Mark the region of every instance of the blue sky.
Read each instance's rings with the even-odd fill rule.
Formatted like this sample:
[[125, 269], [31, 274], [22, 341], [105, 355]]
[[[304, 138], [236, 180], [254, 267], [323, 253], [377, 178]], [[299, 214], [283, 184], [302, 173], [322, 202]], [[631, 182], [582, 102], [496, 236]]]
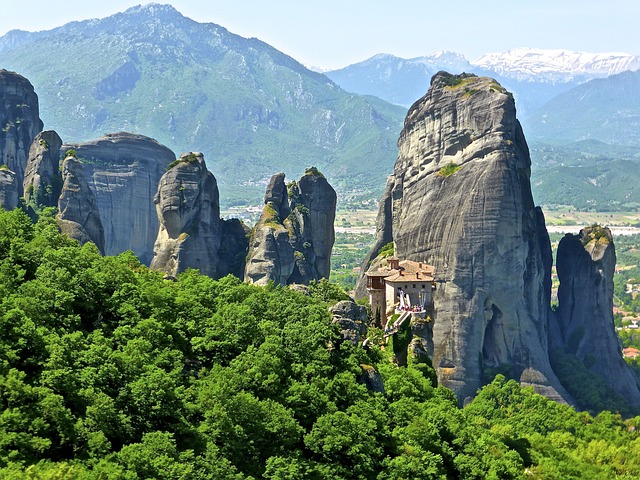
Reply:
[[[242, 36], [259, 38], [307, 65], [328, 68], [338, 68], [366, 59], [377, 53], [389, 53], [406, 58], [426, 55], [441, 50], [457, 51], [472, 61], [484, 53], [502, 51], [518, 47], [556, 48], [592, 52], [622, 52], [640, 55], [640, 0], [461, 0], [322, 0], [318, 1], [292, 0], [170, 0], [162, 3], [170, 3], [183, 14], [198, 21], [216, 23]], [[15, 28], [33, 31], [53, 28], [73, 20], [104, 17], [143, 2], [132, 0], [0, 0], [0, 35]]]

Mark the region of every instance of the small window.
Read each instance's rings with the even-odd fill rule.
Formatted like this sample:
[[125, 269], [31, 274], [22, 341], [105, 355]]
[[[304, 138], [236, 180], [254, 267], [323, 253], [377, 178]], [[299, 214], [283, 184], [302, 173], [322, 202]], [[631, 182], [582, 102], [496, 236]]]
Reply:
[[416, 284], [412, 284], [412, 288], [415, 289], [416, 288]]
[[422, 284], [421, 287], [423, 289], [427, 288], [426, 287], [425, 284]]
[[408, 285], [406, 285], [404, 286], [405, 290], [408, 288]]

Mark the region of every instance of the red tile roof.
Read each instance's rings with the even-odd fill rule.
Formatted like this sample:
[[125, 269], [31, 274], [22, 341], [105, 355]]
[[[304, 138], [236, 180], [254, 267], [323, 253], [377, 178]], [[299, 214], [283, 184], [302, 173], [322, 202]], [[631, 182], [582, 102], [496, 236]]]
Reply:
[[375, 270], [366, 271], [366, 275], [372, 277], [385, 277], [385, 282], [394, 283], [417, 282], [433, 282], [435, 273], [435, 267], [421, 262], [416, 262], [408, 260], [399, 261], [399, 269], [390, 269], [388, 265]]

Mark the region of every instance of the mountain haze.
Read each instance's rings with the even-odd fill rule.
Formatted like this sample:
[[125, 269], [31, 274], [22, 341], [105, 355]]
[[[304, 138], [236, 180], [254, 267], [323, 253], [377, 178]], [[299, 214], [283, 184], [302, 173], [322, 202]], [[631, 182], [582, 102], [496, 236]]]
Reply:
[[151, 136], [175, 151], [198, 150], [203, 152], [220, 183], [223, 203], [231, 203], [240, 197], [254, 194], [259, 199], [270, 176], [278, 170], [300, 175], [306, 166], [315, 165], [327, 171], [336, 188], [357, 195], [364, 191], [380, 191], [396, 154], [396, 142], [405, 110], [380, 100], [346, 93], [323, 75], [310, 71], [294, 60], [259, 40], [240, 37], [215, 24], [201, 24], [183, 16], [171, 6], [153, 4], [132, 8], [104, 19], [73, 22], [49, 31], [32, 33], [13, 31], [0, 38], [0, 66], [20, 73], [30, 79], [39, 95], [43, 119], [48, 128], [55, 128], [65, 142], [85, 141], [111, 131], [127, 131]]
[[590, 139], [613, 144], [626, 145], [640, 145], [640, 71], [627, 71], [607, 78], [591, 80], [559, 95], [548, 102], [527, 119], [527, 125], [533, 138], [537, 140], [550, 140], [559, 143]]
[[518, 48], [503, 52], [487, 54], [470, 63], [463, 55], [452, 52], [438, 52], [431, 55], [409, 59], [382, 54], [341, 69], [325, 72], [329, 77], [342, 87], [355, 93], [376, 95], [389, 102], [408, 107], [425, 93], [431, 78], [437, 71], [442, 70], [455, 74], [463, 72], [489, 76], [497, 80], [514, 94], [520, 115], [526, 115], [534, 111], [556, 95], [590, 79], [603, 77], [629, 70], [638, 70], [640, 66], [640, 57], [618, 53], [608, 53], [596, 54], [563, 50], [549, 50], [529, 48]]

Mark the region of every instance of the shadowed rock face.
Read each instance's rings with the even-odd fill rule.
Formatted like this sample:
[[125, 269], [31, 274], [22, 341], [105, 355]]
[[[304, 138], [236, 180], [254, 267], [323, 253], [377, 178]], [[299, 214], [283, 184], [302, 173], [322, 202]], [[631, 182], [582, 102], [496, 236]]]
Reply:
[[203, 274], [216, 278], [218, 274], [218, 252], [221, 236], [221, 226], [219, 204], [219, 196], [216, 179], [207, 169], [202, 154], [189, 152], [183, 154], [175, 165], [162, 176], [154, 201], [160, 225], [154, 248], [154, 256], [150, 267], [162, 271], [173, 277], [188, 268], [197, 268]]
[[430, 353], [440, 382], [453, 390], [461, 401], [474, 395], [477, 389], [496, 372], [504, 371], [547, 396], [561, 401], [570, 399], [550, 367], [547, 344], [549, 300], [547, 268], [550, 263], [547, 233], [534, 206], [530, 188], [530, 161], [527, 144], [515, 114], [514, 99], [496, 81], [485, 77], [454, 76], [441, 72], [433, 77], [429, 91], [410, 108], [398, 142], [399, 156], [381, 202], [377, 225], [377, 242], [367, 261], [375, 257], [381, 247], [393, 238], [397, 257], [435, 265], [437, 278], [445, 280], [434, 293], [433, 349]]
[[280, 173], [273, 176], [267, 188], [263, 213], [254, 230], [251, 238], [249, 257], [245, 272], [245, 281], [263, 285], [273, 280], [278, 285], [299, 284], [307, 284], [311, 281], [329, 277], [331, 252], [335, 238], [333, 222], [335, 217], [336, 193], [323, 176], [314, 168], [310, 168], [300, 181], [285, 185], [285, 174]]
[[623, 397], [632, 405], [640, 405], [640, 393], [633, 373], [622, 357], [613, 320], [613, 277], [616, 260], [615, 248], [609, 228], [594, 226], [583, 229], [578, 235], [567, 234], [561, 241], [558, 248], [556, 265], [560, 283], [558, 294], [557, 334], [550, 337], [551, 348], [558, 348], [577, 357], [592, 371], [598, 375], [618, 394]]
[[56, 220], [62, 232], [72, 238], [77, 239], [81, 244], [92, 242], [97, 246], [101, 253], [104, 253], [104, 233], [94, 194], [89, 187], [82, 164], [72, 157], [68, 157], [63, 161], [62, 172], [63, 185], [58, 204], [59, 211]]
[[1, 208], [7, 211], [12, 210], [18, 206], [19, 200], [19, 189], [17, 175], [12, 171], [5, 169], [0, 169], [0, 208]]
[[39, 117], [39, 111], [38, 98], [31, 83], [19, 74], [5, 70], [0, 70], [0, 164], [4, 164], [17, 175], [18, 188], [20, 196], [22, 195], [22, 185], [30, 147], [35, 137], [43, 128], [43, 124]]
[[59, 160], [62, 141], [55, 131], [45, 131], [38, 133], [31, 146], [23, 184], [24, 196], [27, 204], [40, 205], [48, 207], [56, 206], [61, 192], [62, 184], [59, 168]]
[[159, 227], [158, 219], [153, 199], [157, 192], [159, 182], [167, 167], [176, 158], [172, 151], [151, 138], [124, 132], [114, 133], [82, 144], [66, 144], [62, 146], [63, 153], [70, 149], [76, 150], [76, 156], [85, 163], [85, 169], [90, 186], [95, 195], [105, 231], [105, 254], [116, 255], [127, 250], [132, 250], [143, 263], [149, 264], [153, 256], [153, 247]]

